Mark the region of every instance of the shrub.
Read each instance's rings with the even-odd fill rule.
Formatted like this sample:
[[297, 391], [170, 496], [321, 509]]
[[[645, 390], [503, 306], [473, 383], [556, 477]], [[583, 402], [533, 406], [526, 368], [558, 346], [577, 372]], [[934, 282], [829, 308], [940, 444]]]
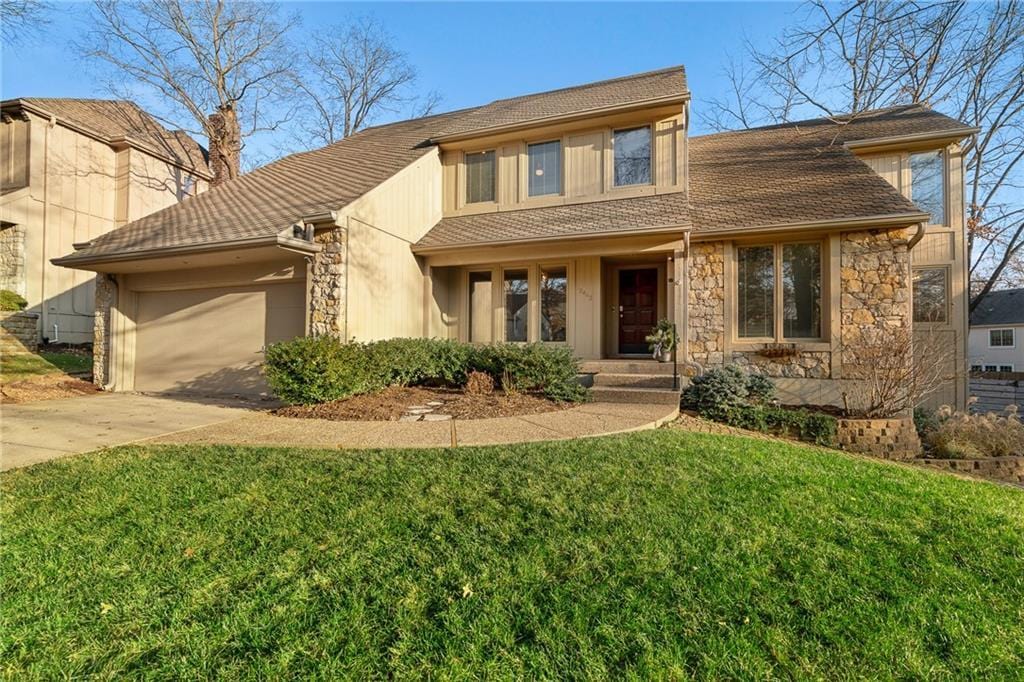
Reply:
[[498, 343], [474, 347], [470, 366], [473, 370], [485, 372], [500, 382], [503, 389], [508, 392], [525, 391], [538, 391], [553, 400], [575, 402], [585, 399], [587, 390], [578, 382], [579, 364], [571, 349], [565, 346], [549, 346], [541, 344], [507, 344]]
[[308, 404], [326, 402], [374, 389], [367, 354], [362, 344], [344, 343], [333, 337], [321, 336], [317, 337], [302, 337], [268, 346], [266, 350], [263, 371], [271, 388], [276, 396], [291, 404]]
[[747, 378], [739, 368], [733, 365], [713, 369], [700, 376], [693, 378], [683, 394], [683, 401], [685, 405], [697, 411], [701, 416], [718, 421], [725, 421], [730, 409], [745, 405], [748, 397]]
[[24, 310], [27, 306], [27, 300], [15, 292], [10, 290], [4, 289], [0, 291], [0, 310], [5, 311], [17, 311]]
[[493, 377], [486, 373], [479, 371], [472, 371], [468, 373], [465, 388], [466, 393], [474, 395], [488, 395], [493, 394], [495, 387], [495, 382]]
[[790, 409], [761, 405], [740, 405], [728, 409], [724, 421], [730, 425], [755, 431], [790, 437], [796, 437], [804, 441], [826, 446], [834, 445], [837, 431], [837, 419], [831, 415], [802, 409]]
[[926, 436], [925, 443], [933, 457], [953, 459], [993, 457], [1024, 454], [1024, 426], [1017, 412], [1017, 407], [1011, 405], [1001, 413], [973, 414], [955, 412], [949, 407], [940, 408], [936, 415], [937, 427]]
[[748, 402], [756, 404], [762, 404], [770, 402], [776, 396], [776, 388], [774, 383], [768, 378], [762, 375], [756, 374], [750, 374], [746, 380], [746, 385]]
[[480, 347], [448, 340], [428, 339], [394, 339], [369, 343], [343, 342], [333, 337], [304, 337], [272, 345], [266, 351], [264, 373], [275, 395], [290, 404], [310, 404], [331, 401], [392, 386], [436, 385], [464, 386], [471, 371], [484, 372], [494, 382], [499, 379], [507, 391], [537, 391], [554, 400], [577, 401], [586, 398], [586, 389], [578, 383], [579, 366], [570, 349], [533, 344], [522, 345], [498, 344]]
[[913, 418], [918, 435], [923, 441], [929, 434], [937, 429], [939, 425], [939, 421], [935, 411], [920, 407], [916, 407], [913, 412]]

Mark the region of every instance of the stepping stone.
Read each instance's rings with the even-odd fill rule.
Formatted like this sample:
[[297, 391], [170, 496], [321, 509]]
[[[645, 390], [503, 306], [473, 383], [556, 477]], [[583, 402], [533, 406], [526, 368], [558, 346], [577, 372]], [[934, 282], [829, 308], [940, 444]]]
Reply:
[[436, 407], [443, 406], [444, 403], [440, 401], [430, 401], [426, 403], [427, 406]]
[[423, 421], [443, 421], [450, 420], [453, 418], [449, 415], [441, 414], [423, 414]]
[[407, 410], [407, 413], [413, 415], [421, 415], [430, 413], [433, 411], [431, 408], [427, 408], [411, 408]]
[[399, 422], [413, 422], [420, 421], [422, 415], [404, 415], [399, 418]]

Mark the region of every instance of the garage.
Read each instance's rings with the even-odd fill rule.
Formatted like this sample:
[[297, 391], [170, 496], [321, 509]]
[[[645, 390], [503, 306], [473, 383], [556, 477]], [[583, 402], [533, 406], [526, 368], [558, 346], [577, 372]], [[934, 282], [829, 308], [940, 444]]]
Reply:
[[215, 395], [257, 395], [268, 391], [260, 370], [265, 345], [303, 335], [305, 326], [305, 285], [303, 281], [292, 281], [178, 290], [138, 291], [135, 336], [135, 390], [146, 392], [176, 392]]

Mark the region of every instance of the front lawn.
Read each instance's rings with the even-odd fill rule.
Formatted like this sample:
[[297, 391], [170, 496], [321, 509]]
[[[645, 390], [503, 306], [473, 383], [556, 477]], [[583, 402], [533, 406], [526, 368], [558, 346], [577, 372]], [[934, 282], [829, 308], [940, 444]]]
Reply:
[[153, 676], [163, 678], [516, 677], [807, 678], [1012, 678], [1024, 667], [1024, 492], [778, 442], [660, 430], [598, 440], [456, 450], [348, 452], [218, 447], [135, 446], [33, 467], [3, 475], [0, 558], [3, 580], [0, 663], [10, 678]]
[[0, 377], [6, 382], [16, 381], [32, 377], [58, 373], [75, 373], [88, 371], [92, 366], [92, 358], [88, 353], [60, 351], [55, 352], [43, 351], [37, 354], [31, 353], [4, 354], [0, 361]]

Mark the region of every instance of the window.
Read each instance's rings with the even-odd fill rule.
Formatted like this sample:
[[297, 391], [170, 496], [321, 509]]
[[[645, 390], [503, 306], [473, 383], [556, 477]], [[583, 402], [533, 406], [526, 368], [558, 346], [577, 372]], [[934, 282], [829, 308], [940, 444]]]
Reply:
[[488, 343], [493, 340], [492, 327], [493, 321], [492, 308], [492, 277], [491, 272], [469, 272], [469, 336], [471, 342], [480, 343]]
[[989, 347], [1014, 347], [1015, 343], [1014, 334], [1014, 329], [994, 329], [989, 331]]
[[997, 366], [995, 365], [985, 365], [984, 370], [986, 372], [996, 372], [997, 370]]
[[742, 247], [738, 249], [738, 337], [743, 338], [761, 338], [774, 337], [774, 291], [775, 287], [773, 246], [760, 246], [758, 247]]
[[999, 372], [1013, 372], [1014, 370], [1013, 365], [999, 365]]
[[613, 132], [614, 182], [615, 187], [645, 184], [651, 184], [651, 131], [649, 126], [638, 128], [619, 130]]
[[528, 163], [528, 196], [532, 197], [559, 194], [561, 190], [561, 141], [553, 141], [528, 145], [527, 149]]
[[944, 157], [941, 150], [910, 154], [911, 186], [911, 198], [922, 210], [931, 214], [931, 224], [946, 225], [945, 208]]
[[913, 270], [913, 322], [947, 322], [947, 272], [946, 268], [925, 268]]
[[970, 371], [975, 372], [979, 372], [983, 370], [983, 369], [982, 365], [972, 365], [971, 364]]
[[[739, 338], [775, 339], [779, 335], [786, 339], [815, 339], [821, 337], [821, 293], [822, 289], [821, 246], [816, 242], [770, 246], [739, 247], [737, 251], [737, 317]], [[776, 320], [781, 320], [781, 330], [776, 329]]]
[[492, 150], [465, 154], [466, 184], [466, 203], [494, 202], [496, 191], [495, 151]]
[[505, 341], [510, 342], [526, 342], [528, 338], [528, 295], [529, 287], [528, 274], [526, 270], [506, 270], [503, 277], [504, 291]]
[[540, 278], [541, 324], [541, 340], [551, 342], [566, 342], [567, 288], [567, 271], [564, 267], [542, 267]]

